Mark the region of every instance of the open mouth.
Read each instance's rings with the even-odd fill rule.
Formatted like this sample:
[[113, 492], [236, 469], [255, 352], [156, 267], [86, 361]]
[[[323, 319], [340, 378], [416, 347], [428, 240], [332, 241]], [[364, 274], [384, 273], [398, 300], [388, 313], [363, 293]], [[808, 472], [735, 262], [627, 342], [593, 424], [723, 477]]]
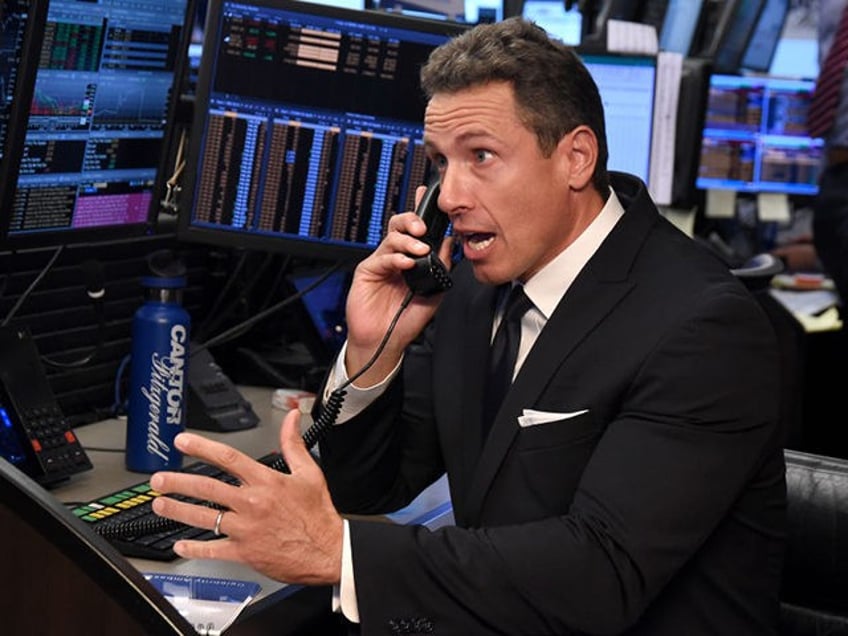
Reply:
[[468, 234], [463, 234], [463, 240], [464, 244], [474, 251], [482, 251], [492, 244], [495, 239], [495, 235], [491, 233], [472, 233]]

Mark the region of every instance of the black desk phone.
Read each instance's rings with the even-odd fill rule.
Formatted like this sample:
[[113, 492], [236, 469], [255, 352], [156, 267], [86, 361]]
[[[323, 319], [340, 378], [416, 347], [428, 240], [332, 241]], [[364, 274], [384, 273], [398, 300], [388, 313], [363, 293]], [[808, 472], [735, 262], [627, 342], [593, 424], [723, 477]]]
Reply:
[[425, 256], [416, 258], [416, 266], [403, 272], [407, 284], [413, 292], [425, 296], [433, 295], [450, 289], [452, 285], [452, 280], [449, 272], [438, 256], [438, 252], [444, 238], [449, 222], [448, 216], [439, 209], [437, 203], [440, 190], [439, 180], [435, 179], [431, 182], [418, 207], [416, 213], [427, 225], [427, 231], [421, 240], [431, 246], [431, 251]]
[[0, 455], [43, 486], [63, 480], [76, 473], [93, 468], [90, 461], [63, 414], [49, 384], [35, 345], [27, 328], [0, 327]]

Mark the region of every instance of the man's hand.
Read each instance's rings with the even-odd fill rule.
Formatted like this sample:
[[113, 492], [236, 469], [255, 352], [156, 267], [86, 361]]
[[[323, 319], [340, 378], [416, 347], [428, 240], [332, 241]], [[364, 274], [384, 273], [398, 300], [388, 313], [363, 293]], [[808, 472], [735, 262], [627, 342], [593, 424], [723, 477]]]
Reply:
[[[348, 338], [346, 366], [349, 375], [356, 373], [374, 353], [409, 290], [401, 272], [414, 266], [414, 257], [425, 256], [430, 250], [429, 246], [418, 238], [425, 234], [426, 226], [415, 213], [394, 214], [389, 221], [387, 234], [376, 250], [358, 265], [348, 296], [346, 311]], [[371, 370], [354, 383], [358, 386], [366, 387], [379, 383], [394, 368], [406, 348], [423, 329], [433, 316], [442, 296], [438, 295], [429, 297], [416, 296], [402, 315], [383, 354]], [[446, 266], [450, 267], [449, 257], [452, 239], [448, 238], [441, 247], [440, 255]], [[416, 193], [416, 203], [420, 200], [427, 188], [420, 186]]]
[[[173, 472], [158, 472], [150, 478], [151, 487], [162, 493], [178, 493], [217, 504], [226, 510], [220, 520], [219, 529], [224, 538], [208, 541], [183, 540], [176, 543], [174, 549], [179, 556], [190, 558], [218, 559], [243, 563], [271, 578], [288, 583], [315, 584], [337, 584], [340, 578], [343, 531], [343, 520], [333, 506], [322, 472], [306, 448], [300, 434], [300, 411], [294, 410], [286, 415], [281, 427], [280, 440], [282, 453], [291, 473], [283, 474], [258, 462], [230, 446], [189, 433], [181, 433], [175, 440], [176, 447], [184, 453], [221, 468], [238, 478], [240, 485], [227, 484], [214, 478]], [[219, 511], [208, 506], [192, 504], [161, 496], [152, 503], [157, 514], [194, 526], [209, 529], [214, 529]]]

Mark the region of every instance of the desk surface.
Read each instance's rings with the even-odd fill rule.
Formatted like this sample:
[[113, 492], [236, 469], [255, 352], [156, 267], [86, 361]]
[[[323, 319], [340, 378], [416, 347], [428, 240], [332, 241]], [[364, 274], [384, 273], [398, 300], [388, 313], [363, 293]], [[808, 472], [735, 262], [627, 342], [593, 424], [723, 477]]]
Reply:
[[[63, 503], [90, 501], [111, 492], [146, 480], [149, 475], [127, 471], [124, 462], [126, 423], [125, 419], [111, 419], [78, 428], [75, 432], [93, 463], [93, 469], [76, 475], [50, 492]], [[130, 558], [129, 562], [141, 572], [166, 572], [249, 580], [258, 582], [263, 587], [253, 604], [267, 605], [300, 589], [297, 585], [291, 587], [268, 578], [241, 564], [215, 560], [191, 560], [179, 559], [169, 562]], [[279, 449], [279, 426], [286, 411], [271, 406], [272, 389], [240, 386], [240, 392], [252, 405], [260, 420], [257, 427], [244, 431], [226, 433], [196, 432], [232, 445], [254, 457], [258, 457]], [[433, 528], [453, 522], [452, 513], [448, 502], [446, 482], [444, 478], [431, 486], [406, 508], [387, 516], [388, 520], [398, 523], [422, 523]], [[305, 430], [311, 423], [310, 417], [304, 416], [301, 427]]]

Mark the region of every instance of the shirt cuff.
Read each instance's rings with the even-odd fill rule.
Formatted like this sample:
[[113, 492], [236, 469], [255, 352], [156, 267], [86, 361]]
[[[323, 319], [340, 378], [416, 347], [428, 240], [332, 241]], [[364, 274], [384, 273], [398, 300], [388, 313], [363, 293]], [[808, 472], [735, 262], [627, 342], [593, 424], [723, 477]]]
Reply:
[[[403, 358], [402, 356], [397, 364], [383, 381], [370, 387], [362, 388], [350, 384], [345, 388], [346, 394], [340, 411], [335, 423], [340, 424], [351, 419], [360, 413], [375, 400], [384, 393], [390, 383], [399, 372]], [[347, 344], [346, 340], [337, 357], [326, 383], [323, 398], [325, 405], [329, 397], [330, 393], [344, 384], [348, 379], [344, 361], [346, 353]]]
[[332, 612], [340, 612], [351, 622], [356, 623], [360, 622], [353, 570], [348, 520], [344, 519], [343, 524], [344, 531], [343, 536], [342, 567], [340, 583], [333, 587]]

